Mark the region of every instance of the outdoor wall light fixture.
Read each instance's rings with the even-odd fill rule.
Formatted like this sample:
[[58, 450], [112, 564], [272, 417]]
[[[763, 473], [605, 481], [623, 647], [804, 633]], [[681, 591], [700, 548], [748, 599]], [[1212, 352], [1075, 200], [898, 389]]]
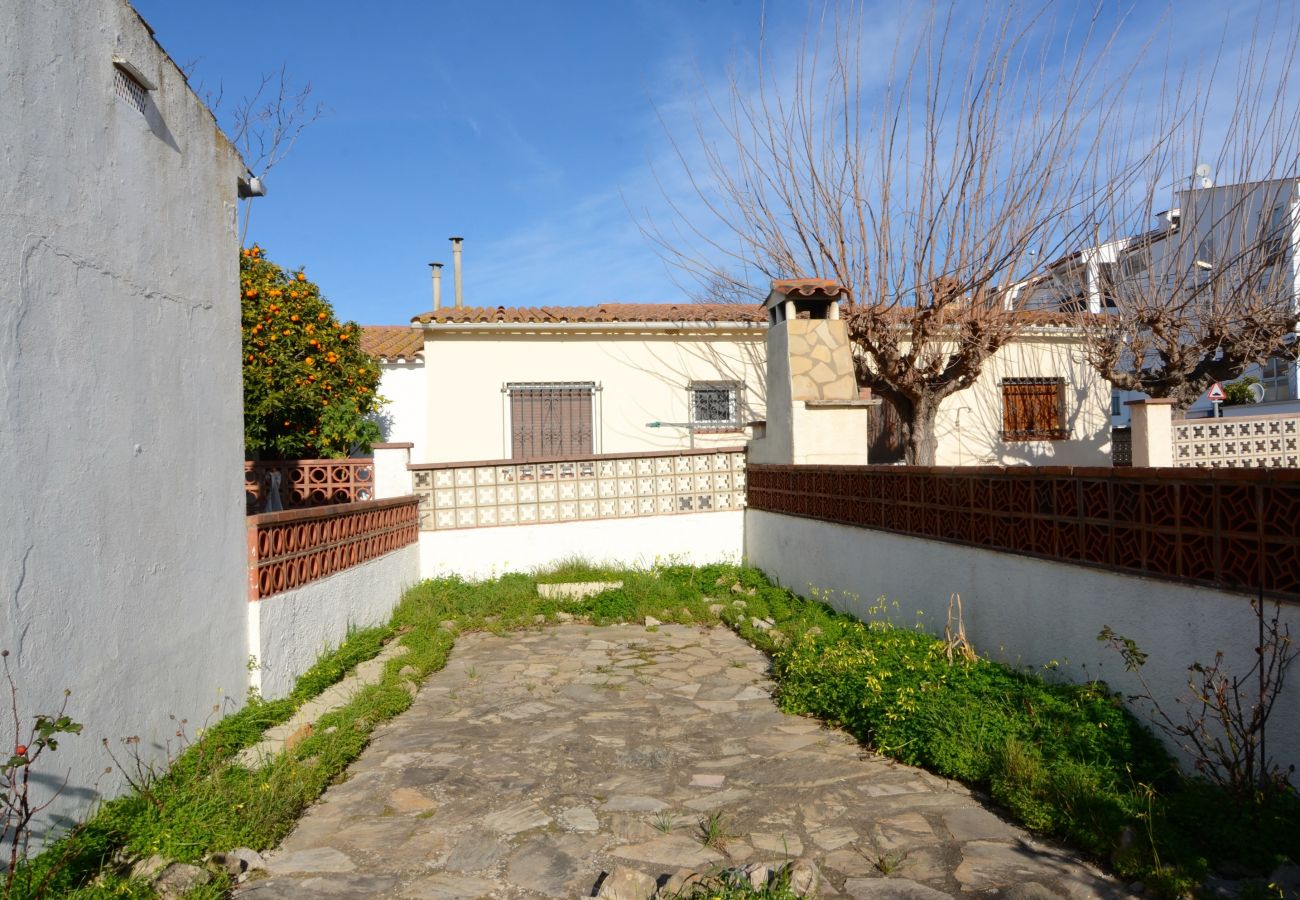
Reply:
[[239, 199], [248, 199], [254, 197], [261, 197], [266, 195], [266, 188], [261, 178], [252, 174], [252, 172], [248, 170], [247, 177], [239, 177], [237, 195]]

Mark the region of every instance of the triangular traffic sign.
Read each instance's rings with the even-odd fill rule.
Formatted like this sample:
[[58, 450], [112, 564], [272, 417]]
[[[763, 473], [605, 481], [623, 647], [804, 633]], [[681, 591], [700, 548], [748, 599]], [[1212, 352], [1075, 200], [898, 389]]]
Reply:
[[1208, 390], [1206, 396], [1209, 401], [1214, 402], [1221, 402], [1226, 400], [1226, 393], [1221, 383], [1215, 382]]

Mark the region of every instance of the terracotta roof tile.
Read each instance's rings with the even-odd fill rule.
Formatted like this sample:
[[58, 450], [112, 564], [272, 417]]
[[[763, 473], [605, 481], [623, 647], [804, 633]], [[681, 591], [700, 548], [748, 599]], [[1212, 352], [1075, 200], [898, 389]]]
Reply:
[[771, 281], [771, 290], [788, 296], [794, 294], [809, 296], [816, 294], [828, 295], [834, 297], [846, 292], [843, 286], [835, 280], [815, 278], [798, 278], [794, 279], [780, 279]]
[[731, 322], [764, 323], [767, 315], [760, 306], [706, 303], [655, 304], [609, 303], [590, 306], [498, 307], [493, 308], [483, 307], [443, 308], [416, 316], [412, 321], [427, 324], [525, 323], [674, 322]]
[[412, 360], [423, 356], [424, 337], [421, 331], [408, 326], [362, 326], [361, 339], [361, 346], [364, 351], [377, 358]]

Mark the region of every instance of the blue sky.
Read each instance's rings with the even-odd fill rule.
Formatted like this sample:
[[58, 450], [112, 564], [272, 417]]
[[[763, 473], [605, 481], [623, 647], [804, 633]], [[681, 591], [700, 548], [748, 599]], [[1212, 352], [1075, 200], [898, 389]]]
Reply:
[[[368, 324], [403, 323], [431, 306], [428, 261], [444, 261], [444, 297], [451, 302], [449, 235], [464, 235], [466, 305], [577, 305], [604, 302], [685, 302], [691, 287], [662, 260], [639, 226], [672, 220], [664, 196], [688, 196], [664, 129], [691, 142], [691, 110], [707, 92], [724, 94], [728, 64], [751, 67], [765, 9], [760, 0], [593, 0], [346, 3], [337, 0], [209, 3], [133, 0], [166, 50], [182, 65], [195, 61], [193, 84], [225, 91], [217, 116], [225, 121], [234, 100], [252, 90], [262, 75], [286, 66], [297, 82], [308, 82], [327, 111], [267, 179], [269, 196], [255, 201], [249, 237], [285, 266], [304, 265], [342, 316]], [[1158, 43], [1178, 46], [1177, 56], [1194, 59], [1224, 39], [1225, 9], [1207, 0], [1172, 7], [1138, 2], [1130, 34], [1146, 36], [1163, 14]], [[793, 1], [767, 3], [765, 29], [770, 48], [795, 46], [803, 34], [808, 6]], [[868, 3], [873, 36], [879, 41], [914, 22], [916, 7], [900, 2]], [[881, 67], [892, 46], [871, 49]], [[1247, 2], [1233, 6], [1248, 16]]]
[[221, 117], [232, 100], [254, 89], [260, 75], [285, 65], [329, 109], [267, 179], [269, 195], [255, 202], [249, 235], [285, 266], [304, 265], [342, 315], [367, 323], [402, 323], [431, 306], [428, 261], [445, 261], [445, 296], [450, 297], [449, 235], [464, 235], [465, 301], [468, 305], [586, 304], [606, 301], [673, 302], [684, 297], [627, 208], [659, 199], [648, 161], [665, 147], [653, 103], [676, 104], [695, 82], [697, 65], [716, 73], [732, 47], [753, 43], [761, 6], [751, 0], [645, 0], [641, 2], [297, 2], [178, 3], [174, 0], [136, 0], [136, 6], [177, 63], [198, 62], [192, 82], [225, 89]]

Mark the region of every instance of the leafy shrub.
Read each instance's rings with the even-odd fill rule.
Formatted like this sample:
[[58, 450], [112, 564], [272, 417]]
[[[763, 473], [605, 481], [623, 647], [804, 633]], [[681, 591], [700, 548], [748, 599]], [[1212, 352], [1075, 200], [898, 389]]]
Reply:
[[379, 427], [367, 418], [383, 404], [377, 393], [380, 375], [378, 363], [360, 348], [360, 328], [353, 322], [340, 322], [318, 288], [301, 270], [289, 272], [264, 257], [261, 248], [255, 246], [240, 252], [240, 281], [242, 319], [245, 453], [280, 459], [342, 457], [355, 450], [365, 450], [380, 437]]

